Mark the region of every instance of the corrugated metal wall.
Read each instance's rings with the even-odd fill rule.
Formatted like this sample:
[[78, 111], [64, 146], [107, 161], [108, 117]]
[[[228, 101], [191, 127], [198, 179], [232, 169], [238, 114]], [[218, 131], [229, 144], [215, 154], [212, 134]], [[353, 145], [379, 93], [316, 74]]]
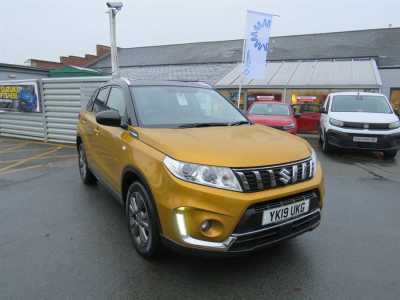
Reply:
[[89, 77], [85, 78], [61, 78], [43, 79], [43, 92], [45, 119], [46, 139], [50, 142], [75, 143], [76, 135], [76, 127], [78, 119], [78, 115], [81, 110], [81, 107], [85, 107], [88, 100], [96, 88], [101, 84], [111, 79], [107, 77]]
[[101, 84], [109, 80], [111, 77], [78, 77], [74, 78], [50, 78], [44, 79], [39, 83], [42, 102], [42, 113], [0, 112], [0, 135], [11, 137], [42, 140], [43, 141], [62, 143], [75, 143], [76, 133], [76, 128], [78, 117], [81, 107], [85, 107], [88, 100], [96, 88]]
[[10, 137], [24, 138], [29, 139], [44, 140], [45, 136], [44, 123], [44, 119], [41, 113], [22, 113], [2, 112], [0, 115], [0, 135]]

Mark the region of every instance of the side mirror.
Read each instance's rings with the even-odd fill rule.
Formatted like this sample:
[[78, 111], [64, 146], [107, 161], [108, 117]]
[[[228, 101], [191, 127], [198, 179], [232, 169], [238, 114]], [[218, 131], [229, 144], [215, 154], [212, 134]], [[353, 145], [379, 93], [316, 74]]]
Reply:
[[301, 117], [301, 113], [299, 112], [295, 112], [294, 115], [295, 118], [297, 118]]
[[102, 125], [116, 127], [120, 127], [121, 125], [121, 118], [120, 113], [114, 110], [105, 110], [107, 111], [103, 111], [96, 114], [96, 122]]
[[320, 108], [320, 113], [322, 114], [326, 114], [327, 112], [325, 108], [323, 107]]

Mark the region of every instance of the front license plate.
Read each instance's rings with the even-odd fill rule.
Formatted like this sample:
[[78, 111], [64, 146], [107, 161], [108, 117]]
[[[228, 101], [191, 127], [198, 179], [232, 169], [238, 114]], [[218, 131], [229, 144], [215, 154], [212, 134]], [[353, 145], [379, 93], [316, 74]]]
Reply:
[[309, 206], [310, 200], [306, 198], [305, 200], [291, 204], [264, 211], [262, 219], [262, 225], [264, 226], [270, 224], [276, 223], [283, 222], [290, 219], [308, 212], [309, 210]]
[[360, 137], [354, 136], [353, 138], [353, 142], [358, 142], [373, 143], [377, 143], [378, 139], [377, 137]]

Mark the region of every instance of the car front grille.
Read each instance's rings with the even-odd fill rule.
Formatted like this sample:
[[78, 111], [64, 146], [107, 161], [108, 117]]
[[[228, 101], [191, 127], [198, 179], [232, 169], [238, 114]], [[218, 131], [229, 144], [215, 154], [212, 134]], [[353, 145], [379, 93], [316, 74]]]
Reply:
[[254, 168], [240, 168], [232, 169], [238, 179], [244, 192], [256, 192], [297, 183], [311, 179], [313, 176], [313, 163], [311, 159], [307, 159], [305, 160], [288, 164], [275, 166]]
[[387, 130], [390, 129], [389, 126], [391, 124], [387, 123], [368, 123], [350, 122], [344, 122], [343, 126], [344, 128], [361, 129], [383, 130]]

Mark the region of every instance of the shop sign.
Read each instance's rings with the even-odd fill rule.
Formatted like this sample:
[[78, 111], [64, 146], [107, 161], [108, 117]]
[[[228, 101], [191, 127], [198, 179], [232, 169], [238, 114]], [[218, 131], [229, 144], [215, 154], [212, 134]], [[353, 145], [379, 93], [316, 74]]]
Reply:
[[0, 111], [31, 112], [40, 112], [40, 99], [38, 91], [38, 86], [37, 82], [20, 82], [18, 83], [0, 83]]
[[260, 95], [256, 97], [258, 101], [273, 101], [275, 100], [275, 96], [273, 95]]

